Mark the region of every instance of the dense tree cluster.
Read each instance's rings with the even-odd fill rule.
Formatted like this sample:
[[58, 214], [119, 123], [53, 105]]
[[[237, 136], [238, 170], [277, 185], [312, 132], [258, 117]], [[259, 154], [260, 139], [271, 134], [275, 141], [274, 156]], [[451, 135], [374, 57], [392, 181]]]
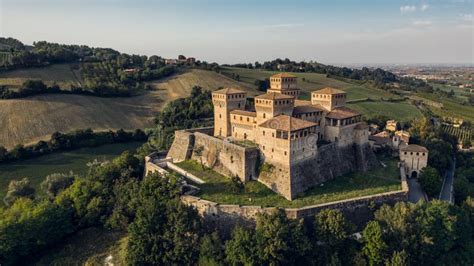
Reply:
[[474, 154], [470, 153], [457, 153], [456, 160], [456, 168], [454, 182], [454, 198], [456, 204], [460, 204], [465, 201], [467, 197], [474, 198]]
[[[110, 162], [92, 165], [87, 176], [80, 178], [75, 178], [72, 184], [65, 184], [57, 186], [55, 190], [56, 196], [47, 198], [35, 197], [26, 179], [12, 182], [9, 188], [10, 197], [7, 203], [12, 206], [0, 208], [0, 261], [1, 265], [21, 264], [21, 259], [25, 260], [30, 256], [48, 246], [59, 242], [66, 236], [84, 227], [102, 225], [112, 228], [117, 224], [126, 223], [126, 219], [133, 209], [137, 208], [133, 201], [126, 201], [122, 199], [133, 199], [129, 195], [135, 191], [131, 189], [121, 189], [124, 187], [133, 188], [135, 183], [140, 182], [143, 171], [139, 159], [127, 152]], [[46, 192], [50, 191], [50, 187], [45, 184]]]
[[77, 130], [73, 132], [65, 134], [58, 132], [53, 133], [49, 141], [40, 141], [35, 144], [27, 146], [22, 145], [18, 145], [9, 151], [0, 145], [0, 163], [4, 162], [27, 159], [58, 151], [62, 151], [86, 147], [94, 147], [107, 144], [136, 141], [144, 141], [148, 138], [142, 130], [138, 129], [133, 132], [129, 132], [123, 130], [99, 132], [95, 132], [89, 128], [85, 130]]

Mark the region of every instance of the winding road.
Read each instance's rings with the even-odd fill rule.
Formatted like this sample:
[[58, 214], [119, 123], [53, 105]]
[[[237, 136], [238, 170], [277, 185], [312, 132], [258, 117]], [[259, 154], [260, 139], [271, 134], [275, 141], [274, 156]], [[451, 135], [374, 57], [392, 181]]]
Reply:
[[446, 173], [444, 179], [442, 188], [440, 194], [439, 199], [441, 200], [451, 202], [449, 203], [454, 204], [453, 191], [454, 176], [455, 170], [456, 161], [453, 157], [452, 163]]

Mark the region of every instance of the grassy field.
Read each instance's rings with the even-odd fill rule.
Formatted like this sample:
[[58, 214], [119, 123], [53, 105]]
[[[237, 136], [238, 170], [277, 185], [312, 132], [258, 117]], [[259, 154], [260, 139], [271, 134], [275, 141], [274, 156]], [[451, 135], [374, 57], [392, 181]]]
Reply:
[[86, 164], [96, 159], [102, 161], [111, 159], [119, 155], [126, 150], [134, 150], [139, 147], [141, 143], [135, 142], [131, 143], [111, 144], [93, 148], [85, 148], [67, 152], [54, 153], [49, 155], [45, 155], [37, 158], [16, 162], [0, 164], [0, 199], [4, 198], [9, 182], [14, 179], [19, 179], [25, 177], [29, 177], [30, 181], [37, 191], [40, 192], [39, 186], [46, 176], [53, 173], [67, 173], [71, 171], [81, 175], [87, 173], [87, 168]]
[[354, 103], [348, 104], [348, 107], [358, 111], [363, 114], [368, 118], [373, 117], [377, 115], [383, 115], [392, 119], [395, 119], [399, 121], [408, 121], [414, 118], [422, 117], [422, 113], [413, 105], [407, 102], [388, 102], [372, 101], [368, 101], [364, 102]]
[[339, 177], [334, 180], [326, 182], [323, 186], [316, 187], [306, 192], [293, 201], [289, 201], [272, 191], [262, 184], [256, 181], [251, 181], [246, 183], [244, 191], [239, 193], [233, 192], [230, 187], [230, 179], [223, 176], [209, 169], [203, 171], [199, 163], [192, 161], [185, 161], [177, 164], [182, 168], [192, 173], [206, 181], [206, 183], [198, 186], [202, 189], [199, 196], [207, 200], [225, 204], [255, 205], [264, 206], [289, 207], [299, 207], [325, 203], [340, 200], [398, 190], [401, 188], [396, 161], [390, 160], [385, 160], [387, 168], [381, 166], [366, 173], [352, 173]]
[[4, 72], [0, 72], [0, 85], [5, 85], [13, 88], [18, 87], [22, 85], [24, 81], [36, 79], [41, 80], [48, 85], [52, 85], [55, 81], [62, 89], [69, 89], [71, 84], [75, 85], [80, 86], [82, 81], [78, 68], [78, 64], [57, 64], [49, 66], [38, 68], [28, 68], [9, 71]]
[[[307, 96], [312, 91], [327, 87], [332, 87], [344, 90], [348, 93], [348, 99], [351, 100], [364, 98], [379, 99], [382, 97], [387, 98], [398, 98], [398, 96], [388, 92], [374, 88], [368, 83], [359, 82], [353, 81], [349, 82], [344, 79], [339, 80], [339, 79], [328, 78], [325, 74], [311, 73], [291, 73], [298, 77], [298, 86]], [[274, 74], [279, 73], [275, 71], [269, 71], [238, 68], [223, 68], [222, 75], [231, 76], [233, 72], [235, 75], [239, 75], [240, 79], [240, 83], [246, 84], [255, 88], [254, 82], [258, 79], [262, 80], [269, 77]]]
[[145, 128], [153, 126], [153, 119], [157, 112], [169, 101], [189, 95], [191, 88], [195, 85], [201, 86], [206, 89], [216, 89], [220, 86], [241, 86], [237, 82], [226, 78], [214, 72], [201, 70], [190, 70], [153, 83], [154, 90], [138, 96], [127, 98], [105, 98], [77, 95], [42, 95], [20, 99], [0, 100], [0, 145], [10, 148], [19, 143], [27, 144], [43, 139], [49, 139], [50, 135], [56, 131], [67, 132], [78, 129], [91, 128], [95, 130], [114, 130], [122, 128], [132, 130], [138, 128]]
[[474, 106], [464, 105], [453, 99], [441, 98], [433, 94], [423, 93], [418, 93], [417, 96], [433, 101], [437, 102], [442, 103], [442, 108], [435, 107], [430, 105], [429, 108], [433, 113], [442, 117], [449, 118], [459, 118], [473, 122], [474, 122]]
[[118, 265], [122, 265], [122, 259], [120, 255], [120, 247], [126, 236], [125, 232], [110, 231], [100, 228], [87, 228], [76, 233], [68, 237], [63, 241], [45, 251], [34, 258], [30, 258], [30, 262], [27, 264], [38, 265], [106, 265], [105, 261], [110, 255], [112, 259], [108, 262]]

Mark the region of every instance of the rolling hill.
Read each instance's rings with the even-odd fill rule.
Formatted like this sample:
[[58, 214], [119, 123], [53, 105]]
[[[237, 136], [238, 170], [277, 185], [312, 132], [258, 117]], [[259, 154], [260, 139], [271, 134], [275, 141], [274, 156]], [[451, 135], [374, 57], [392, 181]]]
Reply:
[[[0, 100], [0, 145], [10, 148], [17, 144], [26, 144], [43, 139], [47, 139], [56, 131], [66, 132], [78, 129], [91, 128], [95, 130], [148, 128], [153, 125], [153, 119], [156, 113], [169, 101], [189, 95], [191, 88], [195, 85], [214, 90], [221, 86], [229, 86], [240, 87], [247, 90], [251, 90], [251, 88], [211, 71], [197, 70], [190, 70], [153, 83], [154, 90], [135, 97], [125, 98], [105, 98], [77, 95], [49, 94], [20, 99]], [[55, 80], [49, 73], [52, 69], [48, 67], [43, 74], [39, 69], [34, 69], [35, 77], [50, 77], [50, 82]], [[14, 79], [18, 77], [18, 71], [4, 72], [2, 77]], [[25, 72], [22, 78], [29, 78]], [[15, 74], [11, 78], [6, 74]]]

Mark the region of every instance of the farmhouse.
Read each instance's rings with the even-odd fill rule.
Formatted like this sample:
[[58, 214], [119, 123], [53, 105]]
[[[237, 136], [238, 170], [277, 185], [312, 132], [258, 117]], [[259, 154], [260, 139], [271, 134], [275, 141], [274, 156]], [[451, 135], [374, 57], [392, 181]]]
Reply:
[[[212, 92], [212, 99], [214, 107], [214, 124], [212, 137], [198, 130], [177, 132], [174, 142], [168, 155], [176, 161], [192, 158], [203, 162], [208, 166], [227, 176], [237, 176], [244, 182], [252, 179], [256, 179], [288, 199], [293, 199], [300, 193], [307, 189], [348, 172], [367, 169], [373, 165], [376, 160], [369, 146], [368, 138], [369, 134], [368, 126], [362, 122], [361, 114], [346, 107], [346, 92], [333, 88], [325, 88], [311, 92], [311, 101], [298, 100], [300, 91], [297, 85], [297, 77], [290, 74], [282, 73], [270, 77], [270, 87], [266, 93], [255, 97], [253, 106], [248, 106], [246, 92], [233, 88], [226, 88]], [[198, 154], [193, 151], [198, 145], [203, 152]], [[262, 167], [266, 171], [258, 171]]]

